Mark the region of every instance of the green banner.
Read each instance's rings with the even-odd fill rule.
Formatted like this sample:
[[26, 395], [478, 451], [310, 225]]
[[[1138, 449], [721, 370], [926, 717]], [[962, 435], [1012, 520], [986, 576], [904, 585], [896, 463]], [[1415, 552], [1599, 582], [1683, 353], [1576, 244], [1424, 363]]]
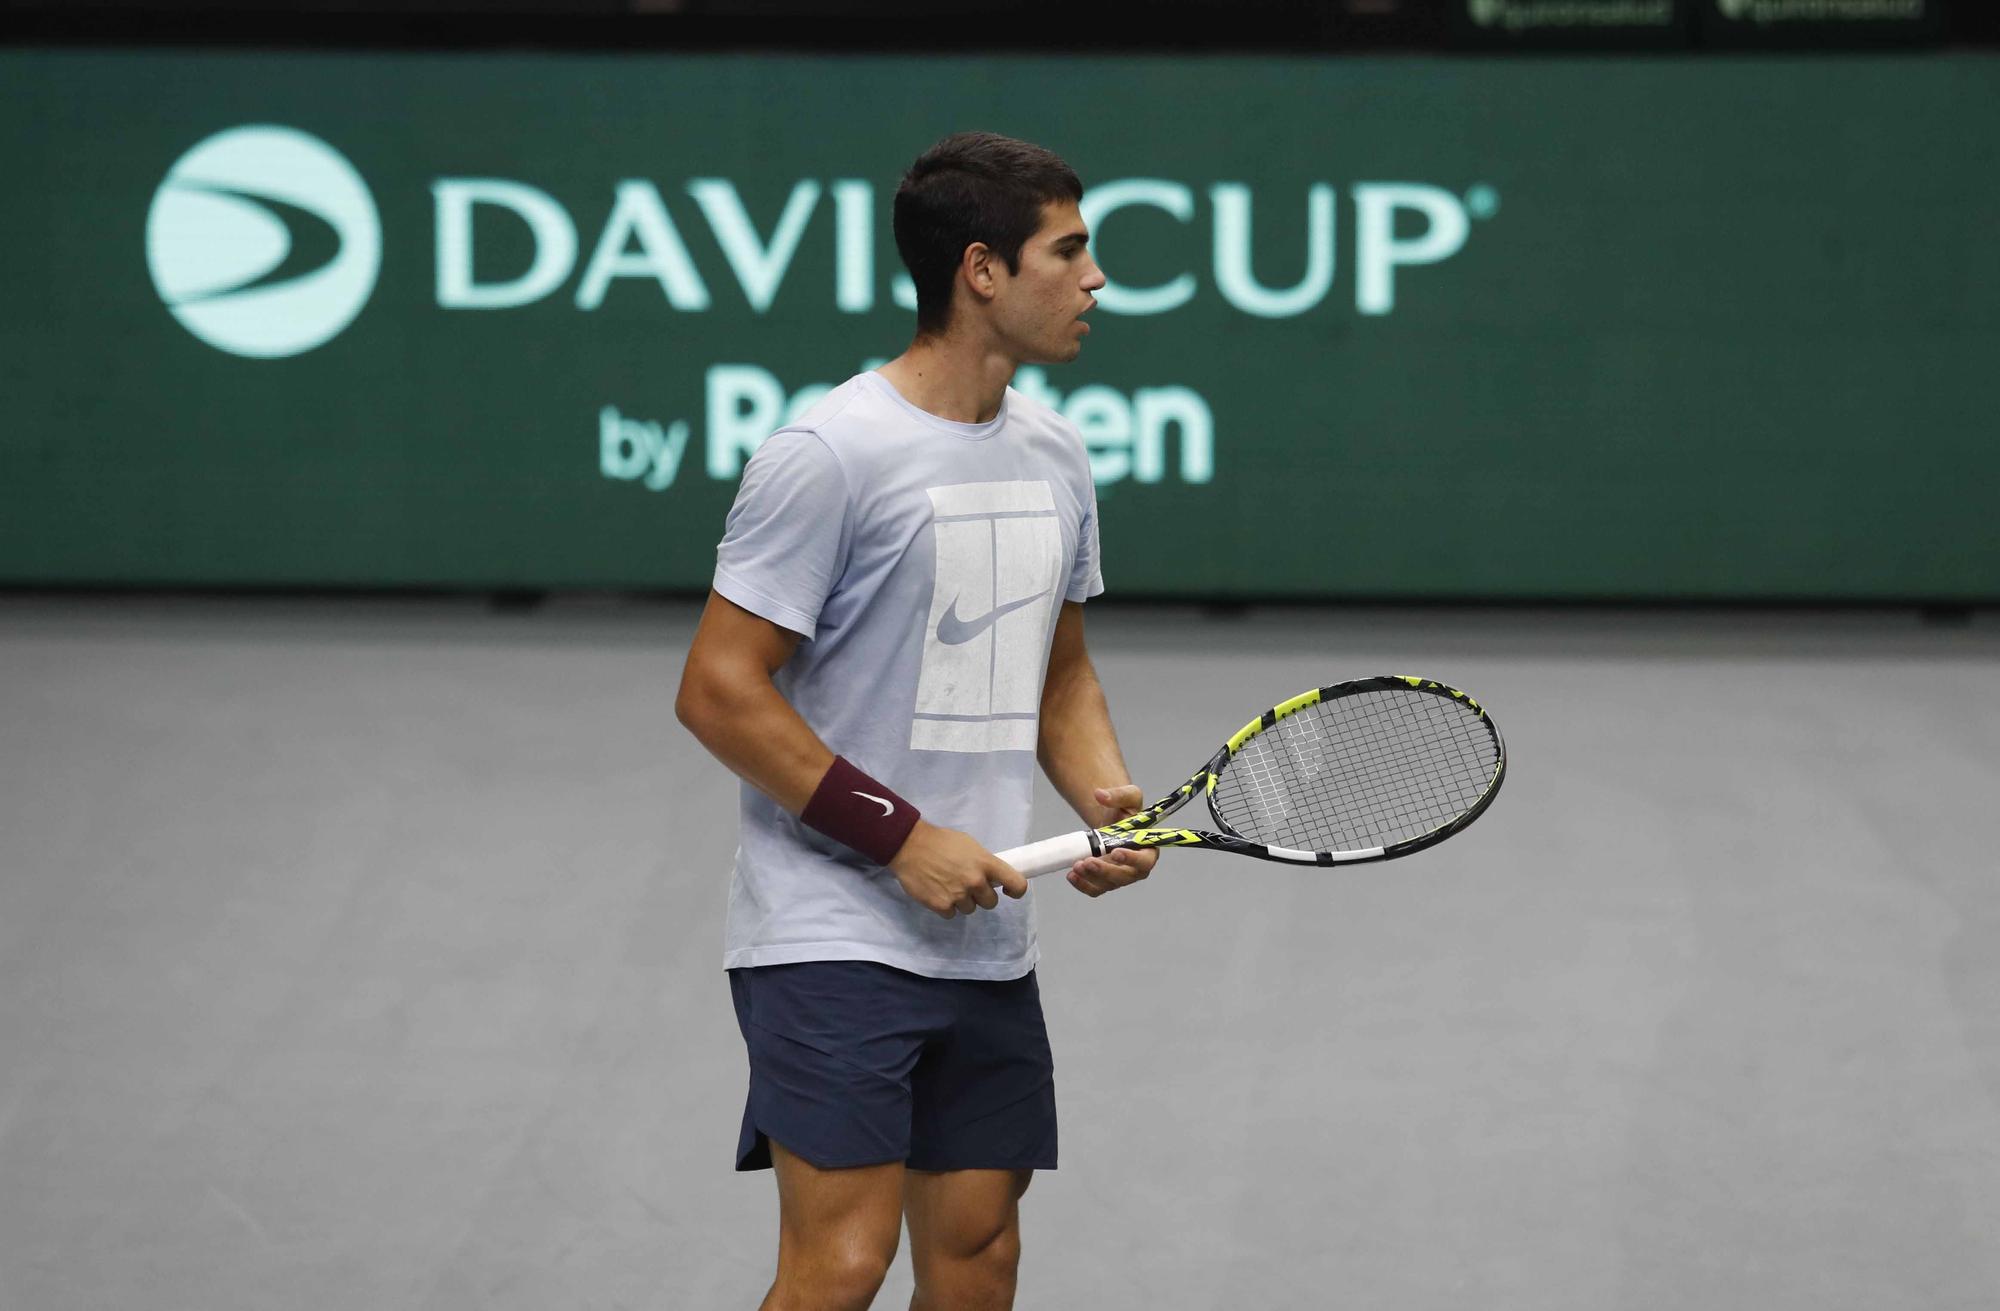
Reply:
[[2000, 523], [1987, 488], [2000, 471], [1990, 369], [2000, 350], [1998, 60], [1969, 56], [1859, 60], [1439, 60], [97, 53], [0, 51], [7, 293], [0, 305], [0, 583], [700, 588], [747, 453], [823, 388], [902, 348], [914, 320], [887, 222], [899, 172], [938, 135], [976, 125], [1048, 144], [1078, 168], [1107, 286], [1081, 361], [1017, 380], [1078, 425], [1099, 479], [1107, 581], [1114, 594], [1268, 597], [2000, 598]]

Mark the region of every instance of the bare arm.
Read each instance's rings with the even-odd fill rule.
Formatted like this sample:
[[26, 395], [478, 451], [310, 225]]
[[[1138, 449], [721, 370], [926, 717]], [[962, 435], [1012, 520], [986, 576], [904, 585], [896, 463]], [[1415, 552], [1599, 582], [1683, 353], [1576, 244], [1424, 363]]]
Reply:
[[[1039, 763], [1055, 788], [1089, 826], [1099, 827], [1136, 812], [1145, 804], [1142, 792], [1132, 783], [1110, 719], [1108, 705], [1085, 645], [1083, 605], [1064, 601], [1059, 614], [1040, 709]], [[1156, 850], [1120, 850], [1100, 858], [1086, 858], [1073, 865], [1071, 883], [1093, 897], [1147, 877], [1159, 857]]]
[[803, 637], [766, 620], [711, 592], [689, 651], [675, 705], [678, 720], [727, 767], [793, 815], [801, 813], [835, 756], [776, 689], [771, 678], [791, 657]]
[[1131, 781], [1111, 724], [1107, 702], [1085, 645], [1083, 605], [1065, 601], [1059, 614], [1040, 706], [1039, 764], [1058, 792], [1090, 827], [1098, 827], [1123, 817], [1095, 796], [1097, 789], [1127, 784]]
[[[776, 688], [772, 676], [790, 659], [803, 637], [711, 593], [690, 648], [675, 705], [678, 720], [728, 768], [795, 816], [804, 811], [835, 756]], [[997, 905], [994, 885], [1015, 897], [1025, 894], [1025, 880], [965, 834], [919, 821], [889, 865], [907, 894], [944, 918]]]

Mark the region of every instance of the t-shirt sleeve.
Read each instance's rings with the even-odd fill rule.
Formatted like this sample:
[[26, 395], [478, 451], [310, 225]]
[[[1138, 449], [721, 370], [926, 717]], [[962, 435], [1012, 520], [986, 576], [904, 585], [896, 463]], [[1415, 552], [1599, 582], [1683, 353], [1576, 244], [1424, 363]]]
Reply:
[[821, 609], [844, 571], [849, 542], [850, 497], [840, 460], [814, 432], [794, 430], [777, 432], [763, 443], [748, 461], [719, 546], [713, 586], [717, 593], [746, 610], [809, 639], [814, 637]]
[[1079, 525], [1077, 550], [1065, 594], [1066, 599], [1072, 602], [1082, 602], [1105, 591], [1100, 564], [1097, 504], [1092, 483], [1086, 473], [1084, 480], [1084, 517]]

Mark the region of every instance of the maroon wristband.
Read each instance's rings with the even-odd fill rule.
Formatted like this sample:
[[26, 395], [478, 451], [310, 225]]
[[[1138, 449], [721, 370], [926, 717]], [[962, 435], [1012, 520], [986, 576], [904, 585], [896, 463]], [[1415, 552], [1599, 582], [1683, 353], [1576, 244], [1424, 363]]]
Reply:
[[837, 756], [799, 817], [804, 824], [868, 857], [878, 865], [888, 866], [919, 819], [918, 809], [841, 757]]

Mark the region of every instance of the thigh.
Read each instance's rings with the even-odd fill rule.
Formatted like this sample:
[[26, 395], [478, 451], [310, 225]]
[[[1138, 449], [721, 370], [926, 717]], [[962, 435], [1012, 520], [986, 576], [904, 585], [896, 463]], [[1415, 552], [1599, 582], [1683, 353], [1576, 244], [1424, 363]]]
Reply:
[[905, 1167], [898, 1163], [824, 1170], [773, 1141], [771, 1149], [780, 1203], [781, 1260], [789, 1252], [802, 1257], [809, 1252], [851, 1257], [872, 1253], [886, 1262], [895, 1251], [900, 1234], [904, 1196]]

